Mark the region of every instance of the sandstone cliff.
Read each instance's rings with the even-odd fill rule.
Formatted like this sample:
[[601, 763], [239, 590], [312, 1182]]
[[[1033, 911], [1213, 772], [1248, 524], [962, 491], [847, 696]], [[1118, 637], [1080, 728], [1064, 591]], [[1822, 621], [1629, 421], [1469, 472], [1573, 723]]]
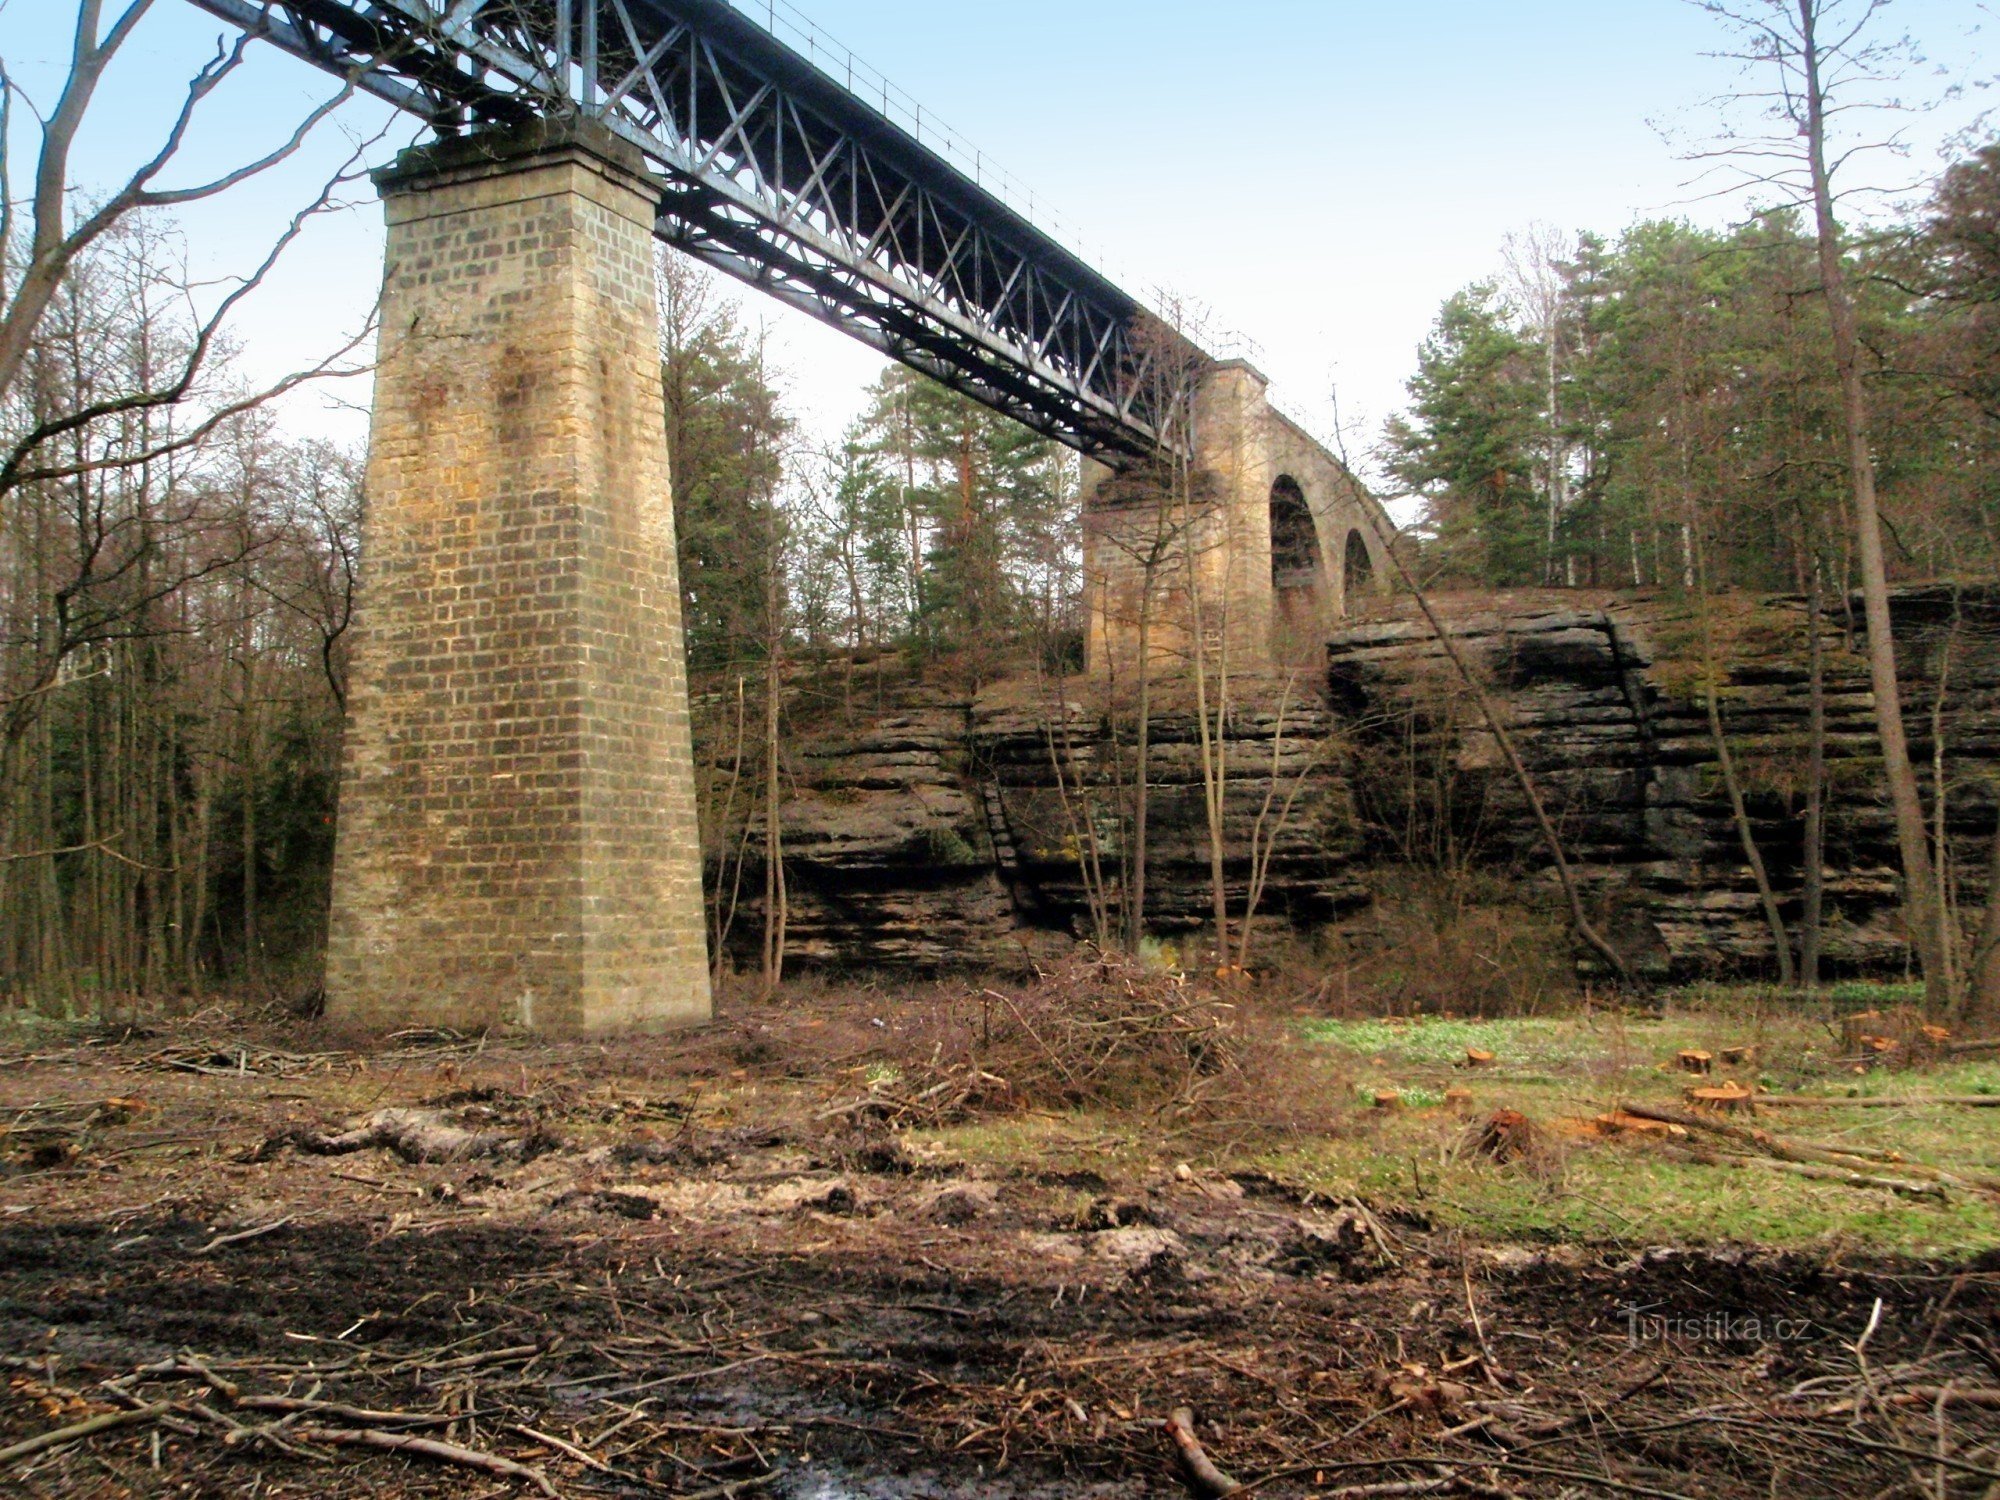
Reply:
[[[1799, 919], [1810, 700], [1809, 613], [1799, 599], [1717, 600], [1706, 627], [1684, 604], [1656, 597], [1548, 591], [1442, 598], [1438, 606], [1509, 723], [1616, 942], [1656, 976], [1767, 972], [1774, 954], [1725, 796], [1707, 710], [1712, 651], [1716, 698], [1758, 839], [1789, 924]], [[1131, 715], [1108, 715], [1096, 686], [1021, 677], [966, 698], [908, 685], [878, 714], [795, 708], [786, 753], [791, 788], [784, 810], [791, 962], [925, 970], [1018, 963], [1094, 932], [1130, 845]], [[1225, 879], [1233, 912], [1262, 868], [1260, 916], [1309, 930], [1366, 905], [1372, 877], [1397, 864], [1496, 871], [1544, 882], [1546, 856], [1515, 783], [1421, 614], [1400, 602], [1333, 635], [1324, 682], [1254, 678], [1233, 682], [1224, 758]], [[1970, 911], [1981, 900], [2000, 787], [2000, 586], [1904, 588], [1895, 603], [1909, 724], [1931, 798], [1938, 744], [1959, 900]], [[1838, 607], [1820, 616], [1829, 771], [1824, 954], [1830, 970], [1894, 972], [1904, 964], [1892, 839], [1856, 622]], [[1148, 926], [1164, 936], [1201, 926], [1210, 911], [1210, 875], [1197, 723], [1182, 684], [1160, 684], [1149, 759]], [[742, 956], [754, 951], [762, 883], [752, 834], [730, 944]], [[724, 841], [711, 829], [711, 875]]]
[[[1707, 709], [1712, 654], [1717, 707], [1745, 789], [1747, 810], [1788, 925], [1800, 919], [1810, 715], [1810, 614], [1800, 599], [1722, 599], [1710, 605], [1706, 651], [1701, 618], [1682, 602], [1626, 595], [1587, 600], [1553, 591], [1438, 600], [1441, 615], [1490, 686], [1574, 858], [1580, 862], [1621, 948], [1655, 974], [1762, 973], [1775, 967], [1773, 946], [1731, 814]], [[1418, 759], [1431, 803], [1417, 833], [1471, 861], [1537, 870], [1547, 863], [1525, 804], [1429, 627], [1411, 605], [1339, 632], [1329, 644], [1329, 686], [1338, 712], [1358, 726], [1356, 762], [1380, 857], [1395, 855], [1393, 800], [1403, 781], [1397, 762]], [[1894, 605], [1909, 730], [1933, 815], [1938, 772], [1945, 790], [1945, 827], [1965, 908], [1982, 900], [2000, 776], [2000, 587], [1901, 589]], [[1900, 969], [1906, 952], [1896, 913], [1897, 865], [1857, 615], [1835, 608], [1819, 620], [1828, 755], [1824, 957], [1834, 970]]]

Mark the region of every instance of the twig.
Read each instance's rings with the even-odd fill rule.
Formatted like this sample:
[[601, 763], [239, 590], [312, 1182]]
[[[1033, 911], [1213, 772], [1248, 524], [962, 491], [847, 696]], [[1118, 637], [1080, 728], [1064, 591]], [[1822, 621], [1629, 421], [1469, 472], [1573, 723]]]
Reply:
[[280, 1219], [252, 1228], [216, 1237], [204, 1246], [189, 1252], [192, 1257], [205, 1256], [223, 1247], [253, 1240], [269, 1235], [294, 1223], [295, 1215], [286, 1215]]
[[1866, 1359], [1866, 1348], [1880, 1324], [1884, 1307], [1883, 1299], [1878, 1296], [1874, 1300], [1870, 1316], [1865, 1329], [1851, 1347], [1862, 1381], [1862, 1388], [1868, 1401], [1877, 1401], [1873, 1377]]
[[560, 1438], [519, 1423], [512, 1423], [509, 1429], [531, 1440], [553, 1448], [582, 1463], [587, 1467], [602, 1473], [615, 1475], [618, 1471], [611, 1466], [579, 1447]]
[[734, 1481], [730, 1481], [702, 1490], [682, 1494], [677, 1500], [732, 1500], [736, 1497], [761, 1488], [775, 1481], [783, 1471], [775, 1468], [764, 1474]]

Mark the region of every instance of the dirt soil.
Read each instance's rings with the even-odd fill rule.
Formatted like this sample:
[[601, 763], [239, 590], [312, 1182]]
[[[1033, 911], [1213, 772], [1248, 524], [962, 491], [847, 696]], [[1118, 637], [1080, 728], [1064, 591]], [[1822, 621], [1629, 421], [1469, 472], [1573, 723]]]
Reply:
[[1189, 1492], [1163, 1419], [1184, 1405], [1210, 1458], [1247, 1488], [1279, 1497], [1346, 1494], [1952, 1497], [2000, 1496], [2000, 1256], [1965, 1264], [1834, 1264], [1737, 1248], [1484, 1244], [1438, 1230], [1406, 1203], [1327, 1201], [1270, 1176], [1173, 1159], [966, 1160], [880, 1120], [866, 1102], [871, 1018], [834, 998], [676, 1038], [589, 1046], [409, 1034], [368, 1050], [339, 1048], [308, 1024], [236, 1026], [219, 1018], [19, 1044], [0, 1052], [0, 1451], [97, 1416], [116, 1425], [29, 1452], [0, 1454], [0, 1490], [27, 1495], [641, 1495], [1119, 1497]]

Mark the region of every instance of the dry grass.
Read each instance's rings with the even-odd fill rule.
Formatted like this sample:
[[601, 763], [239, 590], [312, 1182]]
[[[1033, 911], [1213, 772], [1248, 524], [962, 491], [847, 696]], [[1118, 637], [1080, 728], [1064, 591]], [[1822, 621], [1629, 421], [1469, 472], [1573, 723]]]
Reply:
[[1316, 965], [1299, 971], [1312, 976], [1315, 1010], [1322, 1015], [1439, 1015], [1501, 1017], [1570, 1011], [1580, 999], [1568, 927], [1558, 911], [1522, 900], [1519, 889], [1467, 872], [1455, 874], [1409, 869], [1377, 885], [1375, 905], [1366, 919], [1334, 931]]

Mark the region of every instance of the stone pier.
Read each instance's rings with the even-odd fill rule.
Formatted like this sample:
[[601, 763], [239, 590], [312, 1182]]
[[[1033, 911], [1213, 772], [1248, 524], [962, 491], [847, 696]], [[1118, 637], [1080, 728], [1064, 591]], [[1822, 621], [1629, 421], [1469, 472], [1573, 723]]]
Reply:
[[660, 382], [652, 240], [656, 194], [637, 152], [596, 128], [545, 123], [417, 147], [377, 174], [389, 226], [354, 672], [341, 795], [327, 979], [328, 1015], [363, 1027], [496, 1026], [562, 1033], [657, 1029], [707, 1018], [710, 1008], [683, 643]]
[[1391, 530], [1376, 501], [1331, 453], [1266, 399], [1267, 379], [1251, 365], [1235, 359], [1209, 370], [1192, 400], [1193, 459], [1183, 472], [1138, 466], [1121, 473], [1092, 462], [1084, 466], [1085, 565], [1090, 669], [1098, 677], [1126, 673], [1137, 660], [1142, 611], [1149, 655], [1156, 670], [1187, 669], [1197, 622], [1211, 661], [1226, 659], [1231, 671], [1268, 671], [1299, 667], [1318, 678], [1328, 633], [1368, 597], [1386, 595], [1389, 570], [1380, 539]]

